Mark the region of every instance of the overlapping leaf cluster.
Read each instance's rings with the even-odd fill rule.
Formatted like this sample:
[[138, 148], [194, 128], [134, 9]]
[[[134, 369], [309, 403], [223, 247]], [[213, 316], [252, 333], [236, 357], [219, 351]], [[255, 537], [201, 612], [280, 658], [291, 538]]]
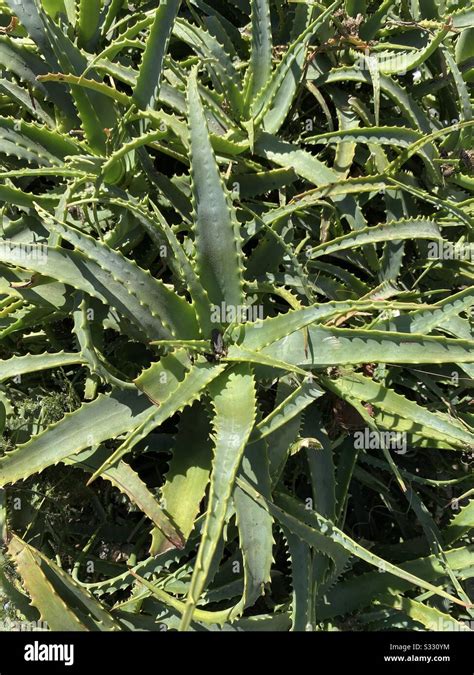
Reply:
[[[472, 616], [473, 524], [472, 478], [473, 426], [472, 246], [473, 204], [472, 97], [474, 12], [466, 0], [292, 2], [281, 0], [163, 0], [131, 6], [121, 0], [4, 0], [0, 5], [0, 195], [1, 207], [0, 276], [1, 420], [4, 430], [0, 460], [0, 520], [5, 545], [0, 576], [10, 612], [29, 621], [45, 621], [52, 630], [192, 630], [467, 629]], [[404, 442], [398, 450], [376, 441], [388, 433]]]

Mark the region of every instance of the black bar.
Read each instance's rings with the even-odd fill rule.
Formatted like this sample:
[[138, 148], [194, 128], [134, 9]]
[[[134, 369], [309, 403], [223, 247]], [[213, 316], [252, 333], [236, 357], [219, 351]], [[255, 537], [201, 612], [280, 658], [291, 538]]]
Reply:
[[[112, 675], [162, 671], [174, 665], [181, 671], [187, 667], [192, 668], [191, 672], [209, 666], [218, 667], [223, 673], [246, 670], [250, 665], [254, 671], [261, 666], [267, 674], [273, 664], [281, 669], [287, 661], [291, 671], [308, 669], [315, 673], [325, 671], [332, 675], [332, 668], [345, 667], [351, 670], [369, 668], [371, 672], [399, 672], [454, 673], [470, 675], [474, 672], [473, 633], [461, 632], [328, 632], [294, 633], [245, 632], [204, 632], [186, 633], [170, 632], [99, 633], [21, 632], [0, 632], [0, 675], [14, 675], [32, 673], [86, 673], [98, 671]], [[58, 657], [71, 662], [28, 660], [29, 658]]]

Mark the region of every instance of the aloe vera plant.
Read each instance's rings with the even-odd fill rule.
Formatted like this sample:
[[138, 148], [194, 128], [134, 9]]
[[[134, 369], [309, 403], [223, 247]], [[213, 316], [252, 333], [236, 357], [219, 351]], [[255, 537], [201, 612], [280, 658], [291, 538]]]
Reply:
[[474, 13], [468, 2], [382, 3], [359, 14], [358, 3], [251, 0], [140, 3], [132, 9], [120, 2], [5, 0], [0, 1], [0, 197], [2, 224], [0, 247], [0, 419], [3, 435], [0, 458], [1, 591], [15, 617], [45, 622], [52, 631], [217, 630], [468, 629], [472, 618], [474, 416], [472, 410], [472, 375], [474, 371], [472, 234], [473, 218], [472, 83]]

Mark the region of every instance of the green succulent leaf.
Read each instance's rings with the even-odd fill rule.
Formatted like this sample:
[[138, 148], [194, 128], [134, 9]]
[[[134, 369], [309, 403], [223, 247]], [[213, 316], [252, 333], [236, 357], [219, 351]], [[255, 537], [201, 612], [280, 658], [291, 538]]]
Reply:
[[107, 0], [0, 0], [0, 531], [6, 546], [0, 557], [0, 623], [45, 620], [52, 630], [106, 631], [376, 631], [465, 630], [472, 618], [473, 532], [474, 365], [473, 304], [474, 153], [472, 149], [473, 11], [467, 0], [295, 1], [243, 0], [161, 0], [149, 4]]

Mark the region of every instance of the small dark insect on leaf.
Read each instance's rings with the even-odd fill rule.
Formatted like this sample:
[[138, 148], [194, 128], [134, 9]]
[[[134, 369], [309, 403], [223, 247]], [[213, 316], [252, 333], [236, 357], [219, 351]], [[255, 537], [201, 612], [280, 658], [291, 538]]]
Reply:
[[456, 168], [452, 165], [450, 164], [443, 164], [441, 168], [441, 169], [443, 176], [447, 178], [451, 176], [456, 172]]
[[224, 343], [222, 335], [219, 330], [215, 329], [212, 332], [212, 345], [213, 351], [216, 357], [220, 358], [227, 355], [227, 349]]
[[211, 346], [212, 352], [205, 354], [207, 360], [211, 362], [219, 361], [223, 357], [227, 356], [227, 347], [225, 346], [221, 332], [217, 329], [213, 329], [211, 336]]

